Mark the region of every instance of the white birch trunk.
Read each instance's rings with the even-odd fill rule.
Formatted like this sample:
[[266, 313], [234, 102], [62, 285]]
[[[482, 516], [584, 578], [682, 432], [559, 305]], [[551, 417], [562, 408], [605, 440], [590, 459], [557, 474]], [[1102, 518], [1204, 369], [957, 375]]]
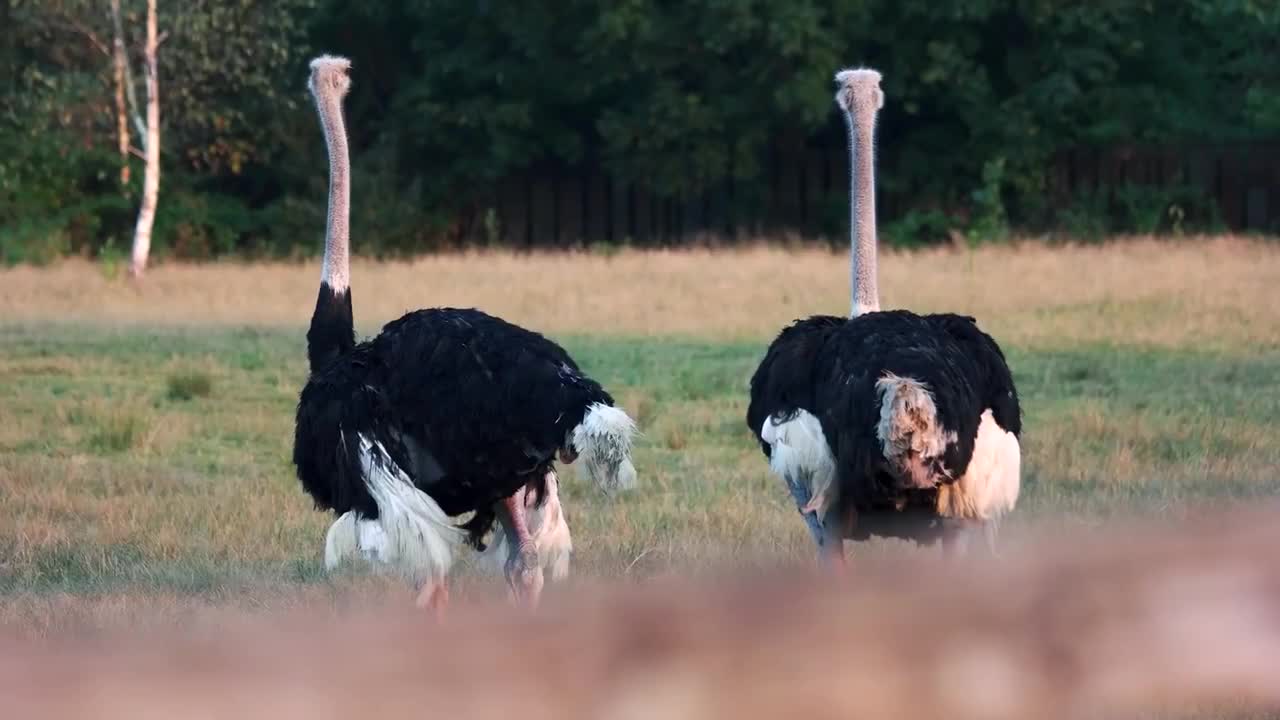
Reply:
[[138, 217], [133, 244], [130, 271], [135, 278], [140, 278], [145, 271], [149, 255], [151, 239], [157, 204], [160, 175], [160, 143], [157, 46], [156, 0], [147, 0], [147, 35], [145, 49], [147, 101], [147, 111], [145, 153], [146, 159], [142, 202]]

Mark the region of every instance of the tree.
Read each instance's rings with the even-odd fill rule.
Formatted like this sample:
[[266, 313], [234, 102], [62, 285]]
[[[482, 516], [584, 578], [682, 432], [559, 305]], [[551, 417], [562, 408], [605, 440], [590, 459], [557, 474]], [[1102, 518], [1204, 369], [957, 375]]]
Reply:
[[110, 9], [113, 31], [112, 61], [118, 149], [121, 161], [120, 180], [122, 188], [127, 188], [130, 177], [130, 167], [129, 163], [130, 141], [128, 125], [128, 112], [126, 104], [126, 83], [128, 79], [128, 62], [120, 10], [120, 0], [111, 0]]
[[[1276, 0], [1199, 0], [1162, 4], [1141, 0], [1073, 4], [1052, 0], [798, 0], [789, 4], [755, 0], [504, 2], [500, 0], [200, 0], [168, 4], [154, 43], [165, 55], [163, 108], [143, 40], [155, 3], [148, 0], [0, 0], [0, 64], [0, 255], [9, 261], [101, 250], [109, 241], [128, 242], [152, 218], [150, 253], [202, 258], [230, 252], [294, 253], [323, 218], [323, 160], [302, 83], [307, 58], [317, 52], [340, 53], [354, 60], [355, 85], [348, 103], [363, 201], [353, 210], [373, 252], [419, 252], [473, 234], [492, 207], [504, 214], [549, 186], [556, 196], [561, 178], [608, 183], [607, 193], [687, 207], [708, 200], [727, 225], [745, 229], [774, 211], [765, 201], [790, 182], [789, 162], [829, 152], [835, 159], [819, 180], [802, 182], [809, 205], [838, 183], [845, 134], [831, 101], [831, 74], [841, 66], [867, 64], [883, 71], [886, 96], [877, 148], [886, 234], [928, 242], [987, 222], [1050, 231], [1081, 215], [1098, 216], [1115, 188], [1080, 189], [1076, 159], [1126, 153], [1272, 141], [1280, 132], [1280, 3]], [[145, 202], [142, 165], [151, 144], [158, 155], [152, 182], [164, 174], [164, 202]], [[163, 149], [148, 141], [163, 109]], [[1164, 202], [1165, 187], [1150, 188], [1150, 203]], [[838, 222], [845, 199], [834, 194], [832, 206]], [[1211, 193], [1200, 192], [1202, 209], [1215, 202]]]
[[[162, 99], [146, 55], [148, 15], [159, 12], [145, 0], [4, 0], [0, 6], [17, 32], [0, 35], [0, 73], [11, 81], [0, 84], [0, 244], [0, 253], [12, 260], [25, 256], [22, 247], [42, 236], [56, 239], [67, 250], [98, 253], [108, 241], [128, 245], [152, 216], [148, 257], [163, 252], [215, 254], [232, 250], [247, 240], [267, 241], [266, 228], [309, 226], [314, 219], [305, 208], [306, 223], [265, 207], [309, 179], [313, 163], [305, 132], [314, 125], [294, 112], [306, 97], [298, 78], [305, 77], [305, 24], [315, 0], [237, 0], [167, 4], [163, 17], [157, 17], [155, 44], [165, 62]], [[143, 208], [146, 179], [142, 166], [148, 155], [150, 87], [156, 90], [156, 110], [163, 112], [162, 145], [152, 178], [157, 185], [163, 172], [164, 202]]]
[[144, 48], [147, 96], [144, 151], [146, 159], [142, 200], [138, 215], [131, 255], [130, 272], [133, 277], [139, 278], [143, 275], [148, 261], [159, 193], [160, 169], [160, 117], [158, 63], [158, 47], [160, 39], [157, 34], [156, 0], [147, 0], [146, 41]]

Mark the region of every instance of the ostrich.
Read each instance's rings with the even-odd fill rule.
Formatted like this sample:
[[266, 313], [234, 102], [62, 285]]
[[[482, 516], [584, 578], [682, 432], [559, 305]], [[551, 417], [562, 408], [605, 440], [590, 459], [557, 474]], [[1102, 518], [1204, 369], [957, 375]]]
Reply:
[[880, 311], [877, 283], [873, 143], [876, 114], [883, 104], [879, 73], [868, 68], [838, 72], [836, 100], [846, 119], [851, 153], [851, 281], [853, 287], [851, 317], [815, 316], [797, 321], [777, 335], [751, 379], [747, 420], [774, 472], [783, 479], [798, 506], [822, 557], [838, 568], [844, 565], [843, 539], [864, 540], [874, 535], [909, 539], [926, 546], [940, 541], [950, 554], [964, 553], [973, 530], [982, 528], [993, 550], [998, 519], [1013, 509], [1019, 492], [1021, 412], [1015, 387], [1000, 346], [969, 317], [953, 314], [920, 315], [904, 310]]
[[[385, 325], [378, 336], [358, 343], [355, 339], [349, 281], [349, 158], [341, 104], [350, 86], [348, 59], [324, 55], [312, 61], [309, 84], [323, 128], [330, 160], [330, 190], [322, 278], [307, 338], [310, 374], [298, 401], [293, 458], [301, 485], [319, 507], [338, 514], [325, 539], [327, 568], [355, 557], [403, 574], [419, 588], [417, 603], [441, 613], [448, 601], [446, 577], [462, 541], [484, 551], [484, 538], [497, 519], [508, 551], [504, 571], [514, 598], [535, 607], [543, 584], [542, 560], [527, 520], [546, 498], [556, 456], [567, 465], [580, 458], [586, 475], [606, 492], [633, 487], [637, 476], [629, 455], [635, 424], [598, 383], [585, 375], [564, 349], [543, 336], [474, 309], [436, 308], [413, 311]], [[462, 526], [450, 519], [474, 512]]]

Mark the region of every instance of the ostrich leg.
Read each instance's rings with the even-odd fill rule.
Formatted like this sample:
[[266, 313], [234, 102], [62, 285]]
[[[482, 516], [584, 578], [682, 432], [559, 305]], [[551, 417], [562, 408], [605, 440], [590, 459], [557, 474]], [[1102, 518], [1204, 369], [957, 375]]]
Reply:
[[945, 556], [950, 560], [958, 560], [967, 556], [974, 551], [974, 541], [978, 533], [982, 534], [986, 551], [992, 558], [1000, 558], [997, 546], [997, 520], [989, 520], [977, 522], [969, 521], [953, 521], [945, 527], [942, 537], [942, 545]]
[[843, 514], [836, 510], [834, 506], [826, 511], [821, 519], [816, 512], [805, 510], [811, 505], [812, 497], [809, 485], [801, 479], [788, 474], [785, 478], [785, 482], [804, 520], [817, 547], [820, 561], [829, 563], [833, 570], [840, 572], [844, 567], [843, 540], [846, 529]]
[[825, 513], [822, 519], [822, 532], [819, 544], [819, 557], [835, 574], [842, 574], [847, 570], [843, 543], [844, 539], [851, 529], [853, 519], [850, 511], [843, 509], [837, 504], [833, 504]]
[[506, 563], [506, 579], [513, 599], [533, 608], [537, 606], [544, 579], [537, 548], [529, 531], [526, 512], [526, 500], [529, 489], [526, 485], [502, 502], [499, 518], [507, 537], [510, 554]]
[[809, 505], [812, 499], [808, 484], [791, 474], [787, 474], [784, 479], [785, 483], [797, 506], [816, 545], [821, 547], [823, 530], [821, 522], [815, 512], [807, 512], [803, 509]]
[[[552, 581], [559, 582], [568, 577], [570, 570], [571, 542], [571, 533], [559, 500], [558, 489], [558, 477], [555, 470], [549, 470], [546, 476], [546, 500], [544, 506], [539, 534], [549, 533], [559, 538], [557, 542], [539, 544], [540, 562], [549, 563]], [[550, 557], [541, 557], [545, 553]], [[558, 533], [557, 527], [563, 531]]]
[[982, 529], [969, 521], [961, 520], [946, 521], [941, 539], [944, 556], [950, 561], [958, 561], [968, 556], [972, 551], [972, 543], [975, 533]]
[[433, 614], [438, 622], [443, 622], [449, 601], [449, 595], [447, 583], [443, 580], [432, 579], [422, 584], [416, 600], [416, 605], [427, 610]]

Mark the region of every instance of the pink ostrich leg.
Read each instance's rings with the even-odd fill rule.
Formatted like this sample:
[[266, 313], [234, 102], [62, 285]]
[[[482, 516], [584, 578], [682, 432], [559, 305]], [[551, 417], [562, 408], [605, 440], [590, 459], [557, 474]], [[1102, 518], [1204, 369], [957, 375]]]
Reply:
[[531, 608], [536, 608], [543, 585], [543, 575], [536, 546], [529, 530], [526, 512], [526, 501], [528, 490], [527, 485], [502, 502], [505, 517], [501, 518], [504, 530], [507, 534], [511, 552], [506, 565], [506, 577], [513, 599]]

